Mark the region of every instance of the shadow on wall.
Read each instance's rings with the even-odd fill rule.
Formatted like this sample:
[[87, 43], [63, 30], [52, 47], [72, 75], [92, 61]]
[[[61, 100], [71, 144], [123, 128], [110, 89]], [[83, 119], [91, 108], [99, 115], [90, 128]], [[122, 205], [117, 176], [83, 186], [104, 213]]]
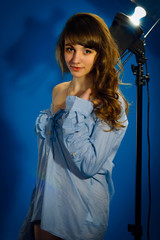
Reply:
[[[7, 63], [9, 68], [13, 73], [11, 80], [15, 84], [18, 79], [34, 71], [37, 66], [46, 65], [52, 68], [55, 63], [55, 49], [57, 38], [54, 33], [54, 29], [56, 24], [60, 19], [64, 17], [64, 12], [60, 9], [55, 9], [50, 19], [45, 21], [39, 21], [30, 17], [26, 19], [24, 28], [24, 32], [18, 40], [4, 53], [3, 58]], [[28, 85], [30, 84], [28, 80]]]
[[16, 195], [16, 190], [18, 186], [18, 183], [21, 179], [21, 175], [23, 174], [21, 170], [21, 167], [18, 162], [17, 157], [17, 152], [21, 157], [25, 153], [23, 148], [23, 144], [19, 142], [15, 133], [8, 122], [1, 117], [0, 119], [1, 135], [1, 145], [0, 158], [3, 163], [0, 172], [0, 182], [2, 183], [1, 192], [0, 204], [1, 208], [1, 216], [3, 216], [0, 221], [1, 229], [3, 230], [7, 222], [7, 218], [10, 214], [10, 212], [13, 207], [13, 199], [15, 199]]

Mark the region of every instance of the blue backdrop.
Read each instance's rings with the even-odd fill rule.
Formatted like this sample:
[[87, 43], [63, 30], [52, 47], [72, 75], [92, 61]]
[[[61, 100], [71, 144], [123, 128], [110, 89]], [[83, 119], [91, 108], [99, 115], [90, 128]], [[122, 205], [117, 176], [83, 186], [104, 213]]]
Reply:
[[[111, 2], [100, 0], [63, 1], [43, 0], [7, 0], [1, 1], [0, 12], [0, 82], [1, 103], [0, 114], [1, 144], [1, 167], [0, 176], [1, 180], [0, 217], [0, 238], [3, 240], [16, 240], [22, 223], [26, 215], [29, 205], [31, 193], [35, 182], [37, 163], [37, 148], [36, 137], [34, 133], [34, 123], [39, 111], [48, 108], [51, 102], [52, 89], [58, 83], [62, 82], [61, 73], [55, 61], [55, 47], [58, 36], [62, 29], [67, 19], [73, 14], [79, 12], [91, 12], [100, 15], [106, 22], [109, 27], [112, 23], [114, 17], [117, 12], [122, 12], [126, 14], [132, 14], [136, 6], [128, 0], [112, 0]], [[133, 76], [131, 69], [131, 64], [135, 64], [134, 55], [125, 66], [125, 71], [123, 81], [133, 84], [130, 86], [123, 86], [122, 91], [130, 103], [129, 126], [128, 130], [114, 161], [115, 165], [113, 176], [116, 193], [111, 203], [109, 225], [105, 239], [110, 240], [114, 240], [121, 239], [125, 240], [133, 238], [127, 229], [128, 223], [134, 223], [136, 148], [136, 95], [135, 76]], [[148, 58], [148, 65], [150, 76], [150, 102], [151, 100], [150, 119], [151, 159], [151, 176], [152, 198], [151, 225], [151, 240], [157, 240], [159, 234], [160, 216], [160, 210], [159, 206], [160, 200], [160, 183], [159, 179], [160, 163], [158, 155], [159, 141], [159, 136], [160, 132], [158, 124], [160, 118], [159, 109], [159, 91], [160, 87], [159, 74], [159, 58], [160, 48], [158, 45], [160, 41], [159, 28], [158, 25], [147, 38], [146, 55]], [[142, 239], [146, 240], [146, 231], [148, 208], [148, 204], [147, 145], [146, 129], [147, 123], [147, 103], [146, 86], [144, 86], [143, 105], [143, 149], [142, 172], [142, 213], [143, 235]], [[142, 27], [145, 33], [154, 22], [147, 16], [142, 22]]]

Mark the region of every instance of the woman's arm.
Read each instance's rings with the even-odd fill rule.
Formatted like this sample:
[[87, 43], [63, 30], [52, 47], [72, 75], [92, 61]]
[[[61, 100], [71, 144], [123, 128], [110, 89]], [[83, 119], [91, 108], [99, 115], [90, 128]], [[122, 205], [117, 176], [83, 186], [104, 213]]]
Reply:
[[112, 171], [112, 162], [125, 133], [128, 123], [126, 115], [124, 109], [120, 121], [125, 121], [126, 128], [119, 130], [114, 130], [109, 132], [103, 131], [111, 128], [106, 124], [102, 124], [101, 120], [97, 119], [91, 136], [89, 136], [89, 131], [85, 119], [90, 115], [93, 110], [93, 104], [89, 101], [85, 100], [85, 98], [81, 98], [74, 96], [68, 96], [66, 102], [66, 109], [67, 115], [62, 127], [63, 129], [63, 137], [64, 143], [72, 158], [73, 162], [78, 168], [84, 176], [89, 177], [93, 176], [101, 170], [104, 164], [107, 166], [107, 170]]

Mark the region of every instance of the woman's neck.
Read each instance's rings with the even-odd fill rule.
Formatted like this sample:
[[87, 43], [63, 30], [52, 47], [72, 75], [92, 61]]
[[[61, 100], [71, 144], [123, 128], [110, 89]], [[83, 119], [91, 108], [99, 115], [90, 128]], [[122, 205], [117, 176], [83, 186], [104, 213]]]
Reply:
[[69, 90], [69, 94], [72, 95], [77, 95], [77, 96], [81, 94], [89, 88], [93, 89], [92, 88], [92, 83], [91, 79], [87, 78], [73, 78], [71, 82], [70, 83]]

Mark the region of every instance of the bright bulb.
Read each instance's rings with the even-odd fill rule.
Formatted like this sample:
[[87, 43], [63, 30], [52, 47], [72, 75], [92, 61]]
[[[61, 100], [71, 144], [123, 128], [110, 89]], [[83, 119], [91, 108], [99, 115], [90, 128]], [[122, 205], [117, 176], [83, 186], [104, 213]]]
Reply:
[[138, 26], [140, 24], [139, 20], [144, 17], [146, 16], [146, 12], [144, 8], [140, 7], [136, 7], [135, 10], [134, 14], [131, 16], [129, 16], [130, 19], [134, 25]]

